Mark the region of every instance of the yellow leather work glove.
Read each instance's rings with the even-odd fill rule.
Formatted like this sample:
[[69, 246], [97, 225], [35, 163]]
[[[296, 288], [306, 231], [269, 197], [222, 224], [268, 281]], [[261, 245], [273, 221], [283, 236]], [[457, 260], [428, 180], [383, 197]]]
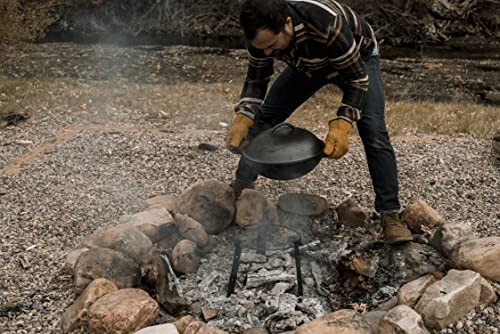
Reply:
[[329, 122], [329, 131], [326, 137], [324, 151], [325, 155], [329, 158], [338, 159], [348, 152], [349, 142], [348, 136], [353, 126], [348, 121], [341, 119], [334, 119]]
[[254, 124], [254, 121], [250, 118], [241, 114], [237, 114], [234, 119], [233, 123], [227, 134], [226, 139], [226, 146], [231, 152], [236, 153], [240, 153], [239, 149], [242, 142], [249, 130]]

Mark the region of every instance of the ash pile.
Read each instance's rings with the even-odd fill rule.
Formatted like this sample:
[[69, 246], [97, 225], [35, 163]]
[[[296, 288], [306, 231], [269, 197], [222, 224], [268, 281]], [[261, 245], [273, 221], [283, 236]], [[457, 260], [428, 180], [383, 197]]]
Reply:
[[141, 213], [120, 217], [118, 224], [98, 230], [84, 239], [66, 259], [66, 268], [74, 277], [75, 293], [79, 296], [63, 315], [61, 323], [64, 332], [85, 331], [93, 333], [215, 333], [320, 333], [324, 331], [347, 330], [351, 333], [391, 333], [391, 329], [403, 333], [427, 333], [431, 330], [442, 329], [464, 317], [471, 310], [485, 307], [497, 301], [495, 282], [500, 281], [499, 266], [491, 266], [491, 261], [500, 262], [500, 237], [475, 239], [468, 224], [447, 223], [439, 213], [421, 200], [413, 201], [405, 209], [401, 216], [414, 233], [414, 241], [395, 246], [384, 244], [382, 236], [382, 227], [377, 216], [359, 205], [353, 197], [334, 207], [318, 195], [295, 193], [284, 194], [274, 203], [258, 190], [246, 189], [236, 201], [230, 185], [214, 180], [196, 182], [179, 195], [164, 195], [147, 200]]

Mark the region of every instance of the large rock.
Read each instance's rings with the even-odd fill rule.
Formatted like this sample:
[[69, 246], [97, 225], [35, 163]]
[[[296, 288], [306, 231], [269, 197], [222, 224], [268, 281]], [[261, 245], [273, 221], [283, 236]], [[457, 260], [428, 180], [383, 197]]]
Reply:
[[79, 257], [88, 250], [90, 250], [87, 248], [79, 248], [75, 250], [74, 250], [67, 255], [65, 262], [65, 269], [72, 275], [74, 275], [74, 270]]
[[208, 326], [207, 324], [197, 321], [192, 321], [187, 327], [183, 334], [228, 334], [228, 333], [222, 330]]
[[495, 288], [486, 280], [483, 277], [481, 280], [480, 306], [486, 306], [494, 303], [498, 300]]
[[87, 319], [86, 318], [88, 312], [88, 308], [101, 297], [118, 289], [114, 283], [105, 279], [96, 279], [90, 283], [80, 296], [76, 300], [65, 312], [63, 315], [61, 323], [62, 329], [64, 333], [70, 332], [74, 329], [86, 324]]
[[369, 217], [368, 212], [362, 208], [354, 198], [350, 197], [339, 205], [337, 209], [337, 215], [340, 222], [344, 225], [354, 227], [360, 227], [366, 225]]
[[434, 234], [430, 241], [430, 244], [443, 254], [448, 257], [450, 256], [460, 243], [473, 237], [472, 227], [468, 224], [460, 222], [445, 222], [444, 224], [440, 225]]
[[379, 334], [430, 334], [429, 332], [425, 327], [422, 318], [419, 314], [409, 307], [405, 305], [399, 305], [393, 309], [388, 312], [380, 322], [379, 327]]
[[426, 229], [431, 229], [443, 223], [443, 218], [440, 213], [435, 210], [422, 200], [416, 200], [408, 205], [405, 209], [402, 216], [403, 220], [413, 232], [418, 233], [422, 233]]
[[158, 208], [151, 210], [140, 212], [130, 216], [126, 219], [124, 219], [124, 223], [135, 227], [144, 234], [150, 239], [152, 243], [156, 243], [165, 237], [165, 234], [170, 233], [170, 225], [174, 223], [174, 219], [170, 213], [164, 208]]
[[197, 253], [197, 249], [196, 245], [193, 241], [185, 239], [180, 241], [174, 248], [172, 252], [172, 265], [175, 270], [180, 273], [193, 273], [197, 271], [200, 263], [200, 258]]
[[179, 196], [179, 203], [180, 213], [186, 214], [202, 224], [209, 234], [216, 234], [221, 232], [232, 222], [235, 212], [235, 200], [233, 191], [230, 185], [216, 180], [207, 180], [205, 181], [200, 181], [194, 184]]
[[474, 239], [462, 242], [452, 256], [452, 260], [459, 268], [468, 269], [478, 272], [484, 277], [500, 283], [500, 237], [486, 237], [488, 238]]
[[156, 301], [149, 296], [146, 292], [140, 289], [121, 289], [110, 293], [98, 299], [89, 309], [89, 330], [91, 333], [114, 334], [129, 334], [154, 323], [159, 312], [159, 306]]
[[157, 196], [149, 199], [144, 202], [144, 206], [143, 206], [145, 211], [150, 210], [158, 209], [159, 208], [163, 208], [170, 212], [177, 212], [178, 208], [178, 198], [174, 195], [160, 195], [162, 196]]
[[124, 254], [138, 263], [139, 265], [149, 263], [152, 259], [153, 246], [151, 240], [143, 233], [136, 228], [125, 224], [120, 224], [120, 225], [102, 228], [98, 230], [84, 239], [78, 248], [109, 248]]
[[158, 325], [144, 328], [134, 333], [135, 334], [179, 334], [178, 330], [174, 324], [160, 324], [162, 325]]
[[244, 189], [241, 194], [236, 203], [236, 210], [235, 221], [238, 226], [245, 227], [254, 226], [266, 220], [271, 223], [276, 223], [278, 219], [277, 209], [261, 192], [251, 189]]
[[480, 304], [481, 286], [482, 285], [481, 276], [477, 273], [468, 270], [464, 271], [450, 270], [446, 276], [441, 280], [434, 283], [428, 287], [420, 299], [415, 308], [418, 313], [421, 314], [427, 327], [431, 329], [442, 329], [463, 317]]
[[432, 275], [426, 275], [407, 283], [401, 287], [398, 293], [398, 300], [399, 304], [405, 305], [412, 308], [416, 305], [418, 301], [427, 288], [429, 286], [436, 281], [435, 277]]
[[193, 316], [189, 315], [187, 315], [179, 319], [174, 323], [176, 327], [180, 334], [184, 334], [184, 333], [186, 329], [193, 320]]
[[207, 247], [210, 241], [209, 236], [202, 225], [200, 223], [186, 215], [180, 214], [174, 214], [175, 219], [175, 223], [177, 230], [181, 236], [185, 239], [191, 240], [196, 243], [198, 247], [203, 248]]
[[80, 255], [76, 264], [74, 275], [75, 292], [80, 293], [86, 288], [89, 283], [98, 278], [104, 278], [110, 280], [119, 288], [129, 288], [138, 286], [140, 283], [141, 272], [140, 267], [137, 263], [120, 252], [105, 248], [93, 248]]
[[301, 193], [287, 193], [280, 196], [277, 204], [279, 209], [292, 214], [307, 216], [317, 216], [325, 213], [329, 209], [329, 205], [328, 201], [324, 198], [320, 196], [311, 194]]
[[372, 329], [373, 334], [379, 334], [379, 326], [380, 322], [382, 319], [387, 313], [387, 311], [378, 311], [374, 310], [376, 311], [371, 311], [364, 314], [363, 313], [363, 317], [367, 320], [370, 325]]
[[353, 310], [348, 310], [344, 309], [329, 314], [302, 325], [296, 329], [295, 334], [329, 334], [333, 333], [352, 334], [371, 334], [372, 332], [370, 324], [360, 314]]

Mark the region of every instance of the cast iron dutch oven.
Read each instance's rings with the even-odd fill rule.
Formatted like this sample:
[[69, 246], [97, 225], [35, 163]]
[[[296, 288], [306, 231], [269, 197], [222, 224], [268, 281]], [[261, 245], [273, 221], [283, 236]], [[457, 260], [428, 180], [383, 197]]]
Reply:
[[298, 178], [308, 173], [313, 170], [324, 156], [323, 149], [325, 144], [312, 133], [305, 129], [295, 127], [288, 123], [280, 123], [274, 127], [264, 131], [257, 135], [242, 151], [243, 156], [252, 162], [258, 165], [260, 175], [271, 179], [280, 180], [289, 180]]

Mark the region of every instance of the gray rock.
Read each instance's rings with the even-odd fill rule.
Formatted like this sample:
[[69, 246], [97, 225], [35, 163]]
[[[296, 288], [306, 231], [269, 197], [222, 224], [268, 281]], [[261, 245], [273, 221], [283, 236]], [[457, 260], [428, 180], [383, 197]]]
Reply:
[[452, 255], [452, 260], [458, 268], [469, 269], [480, 273], [483, 277], [491, 279], [497, 282], [500, 282], [500, 237], [486, 237], [488, 238], [474, 239], [463, 241]]
[[140, 265], [148, 263], [152, 260], [152, 255], [153, 249], [151, 240], [144, 234], [135, 227], [125, 224], [102, 228], [98, 230], [84, 239], [78, 248], [108, 248], [116, 251], [121, 252], [138, 263]]
[[426, 275], [407, 283], [401, 287], [398, 293], [398, 300], [399, 304], [405, 305], [412, 308], [416, 305], [421, 296], [425, 291], [427, 287], [436, 281], [435, 277], [432, 275]]
[[425, 201], [421, 200], [416, 200], [408, 205], [403, 212], [402, 219], [413, 232], [418, 233], [422, 233], [426, 229], [431, 229], [443, 223], [443, 218], [440, 213], [428, 205]]
[[312, 333], [317, 334], [329, 334], [333, 333], [358, 334], [372, 334], [371, 326], [362, 315], [353, 310], [344, 309], [329, 314], [302, 325], [296, 329], [295, 334], [308, 334]]
[[381, 320], [379, 324], [379, 333], [382, 334], [431, 334], [425, 327], [422, 318], [419, 314], [409, 307], [405, 305], [399, 305], [388, 312]]
[[446, 256], [450, 257], [454, 250], [460, 243], [473, 237], [473, 233], [472, 228], [469, 224], [456, 222], [446, 222], [440, 226], [433, 235], [429, 243], [440, 252]]
[[65, 268], [67, 272], [73, 275], [74, 273], [74, 269], [77, 261], [81, 254], [82, 254], [88, 250], [88, 248], [79, 248], [75, 250], [74, 250], [67, 255], [65, 262]]
[[140, 284], [140, 268], [137, 263], [122, 253], [117, 251], [105, 248], [93, 248], [80, 255], [75, 267], [74, 280], [75, 288], [75, 292], [79, 294], [86, 288], [89, 283], [98, 278], [103, 278], [111, 280], [119, 289], [135, 287]]
[[96, 279], [90, 283], [76, 300], [65, 312], [62, 317], [61, 326], [64, 333], [69, 332], [76, 328], [86, 325], [86, 317], [90, 306], [101, 297], [111, 292], [119, 290], [114, 283], [105, 279]]
[[317, 216], [323, 214], [328, 210], [329, 206], [328, 201], [324, 198], [320, 196], [311, 194], [301, 193], [287, 193], [280, 196], [277, 204], [278, 208], [286, 212], [299, 215], [310, 216]]
[[136, 228], [143, 233], [150, 239], [152, 243], [157, 243], [166, 236], [164, 235], [169, 229], [168, 225], [174, 223], [174, 220], [171, 214], [164, 208], [157, 208], [137, 213], [128, 217], [125, 223]]
[[391, 257], [391, 261], [396, 269], [395, 272], [402, 282], [405, 283], [413, 280], [424, 275], [443, 270], [445, 266], [445, 261], [434, 248], [428, 245], [420, 244], [412, 242], [409, 242], [402, 245], [395, 246], [393, 251], [390, 255]]
[[197, 271], [200, 264], [200, 258], [197, 251], [196, 243], [190, 240], [184, 239], [179, 242], [174, 248], [172, 252], [172, 265], [175, 270], [180, 273], [193, 273]]
[[343, 224], [347, 226], [356, 227], [364, 226], [367, 224], [369, 216], [367, 211], [360, 206], [354, 199], [355, 198], [350, 197], [339, 205], [337, 209], [337, 213], [339, 221]]
[[216, 234], [221, 232], [232, 222], [235, 212], [235, 200], [233, 191], [230, 185], [216, 180], [206, 180], [197, 182], [179, 196], [179, 205], [180, 213], [186, 214], [193, 218], [204, 226], [205, 230], [210, 234]]
[[431, 329], [442, 329], [463, 317], [469, 312], [479, 305], [480, 301], [481, 287], [481, 276], [477, 273], [468, 270], [464, 271], [450, 270], [446, 276], [441, 280], [434, 283], [428, 287], [420, 299], [415, 308], [418, 313], [421, 314], [427, 327]]
[[245, 227], [254, 226], [266, 220], [271, 223], [276, 223], [278, 219], [277, 209], [261, 192], [251, 189], [244, 189], [241, 194], [236, 203], [236, 209], [235, 222], [240, 226]]
[[177, 212], [178, 208], [178, 198], [174, 195], [160, 195], [162, 196], [157, 196], [149, 199], [145, 201], [143, 206], [145, 211], [146, 210], [151, 210], [161, 208], [163, 208], [170, 212]]

